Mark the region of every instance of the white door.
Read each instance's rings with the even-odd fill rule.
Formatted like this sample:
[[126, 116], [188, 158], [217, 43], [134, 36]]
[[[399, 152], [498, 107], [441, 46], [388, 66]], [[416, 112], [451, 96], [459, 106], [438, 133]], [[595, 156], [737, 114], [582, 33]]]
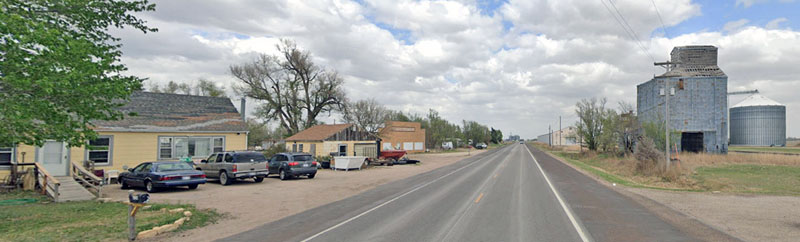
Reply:
[[50, 175], [55, 176], [68, 176], [68, 164], [66, 145], [62, 142], [51, 141], [47, 141], [43, 146], [37, 149], [37, 162], [41, 164], [47, 171]]

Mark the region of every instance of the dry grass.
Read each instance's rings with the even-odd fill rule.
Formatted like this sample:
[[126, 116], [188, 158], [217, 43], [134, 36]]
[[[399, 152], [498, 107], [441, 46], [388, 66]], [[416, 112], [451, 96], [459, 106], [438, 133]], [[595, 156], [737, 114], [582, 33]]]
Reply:
[[769, 165], [794, 166], [800, 166], [800, 156], [792, 155], [764, 154], [731, 153], [727, 154], [692, 153], [681, 153], [679, 157], [681, 161], [681, 164], [692, 168], [702, 166], [714, 166], [734, 164], [746, 164]]

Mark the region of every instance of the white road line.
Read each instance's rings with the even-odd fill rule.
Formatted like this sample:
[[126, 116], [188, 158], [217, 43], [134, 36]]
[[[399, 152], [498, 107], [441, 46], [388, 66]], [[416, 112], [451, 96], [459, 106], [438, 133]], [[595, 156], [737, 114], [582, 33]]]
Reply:
[[572, 212], [567, 206], [558, 192], [554, 187], [546, 174], [543, 170], [538, 161], [526, 145], [526, 149], [535, 162], [543, 176], [550, 188], [553, 192], [561, 206], [567, 215], [572, 224], [581, 238], [582, 242], [587, 242], [591, 241], [583, 230], [583, 228], [579, 225]]
[[323, 234], [339, 227], [352, 221], [384, 206], [407, 195], [425, 187], [440, 180], [453, 174], [461, 170], [480, 162], [477, 161], [484, 159], [482, 158], [471, 163], [453, 171], [449, 173], [434, 180], [424, 184], [414, 189], [400, 195], [379, 205], [350, 218], [324, 230], [312, 236], [301, 241], [303, 242], [307, 242]]

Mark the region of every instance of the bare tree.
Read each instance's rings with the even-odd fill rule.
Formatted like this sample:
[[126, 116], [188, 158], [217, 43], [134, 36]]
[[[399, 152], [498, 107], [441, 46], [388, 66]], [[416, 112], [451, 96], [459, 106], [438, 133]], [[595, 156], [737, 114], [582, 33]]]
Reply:
[[385, 122], [389, 117], [390, 111], [374, 99], [370, 98], [370, 99], [361, 100], [354, 102], [345, 102], [342, 106], [342, 111], [344, 122], [356, 124], [360, 128], [373, 135], [378, 135], [378, 131], [384, 126]]
[[339, 107], [344, 97], [344, 93], [341, 87], [343, 81], [335, 71], [328, 71], [315, 65], [309, 52], [300, 50], [293, 41], [283, 40], [276, 46], [280, 54], [276, 55], [261, 55], [252, 62], [230, 66], [230, 71], [232, 75], [241, 81], [244, 85], [238, 88], [243, 95], [266, 102], [259, 112], [269, 120], [278, 120], [283, 127], [292, 135], [317, 123], [316, 117], [323, 112], [329, 112]]

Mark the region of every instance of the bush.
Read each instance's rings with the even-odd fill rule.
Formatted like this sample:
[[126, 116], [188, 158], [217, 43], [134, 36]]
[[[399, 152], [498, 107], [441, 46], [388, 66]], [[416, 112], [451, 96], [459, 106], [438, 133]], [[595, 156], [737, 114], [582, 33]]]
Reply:
[[277, 144], [270, 147], [263, 151], [263, 153], [268, 159], [275, 155], [276, 154], [284, 152], [287, 152], [287, 150], [284, 144]]
[[634, 155], [637, 161], [636, 166], [636, 171], [640, 173], [645, 175], [649, 175], [660, 174], [662, 169], [660, 165], [659, 166], [660, 161], [664, 159], [664, 154], [657, 149], [652, 139], [648, 137], [643, 137], [636, 146], [635, 150]]

